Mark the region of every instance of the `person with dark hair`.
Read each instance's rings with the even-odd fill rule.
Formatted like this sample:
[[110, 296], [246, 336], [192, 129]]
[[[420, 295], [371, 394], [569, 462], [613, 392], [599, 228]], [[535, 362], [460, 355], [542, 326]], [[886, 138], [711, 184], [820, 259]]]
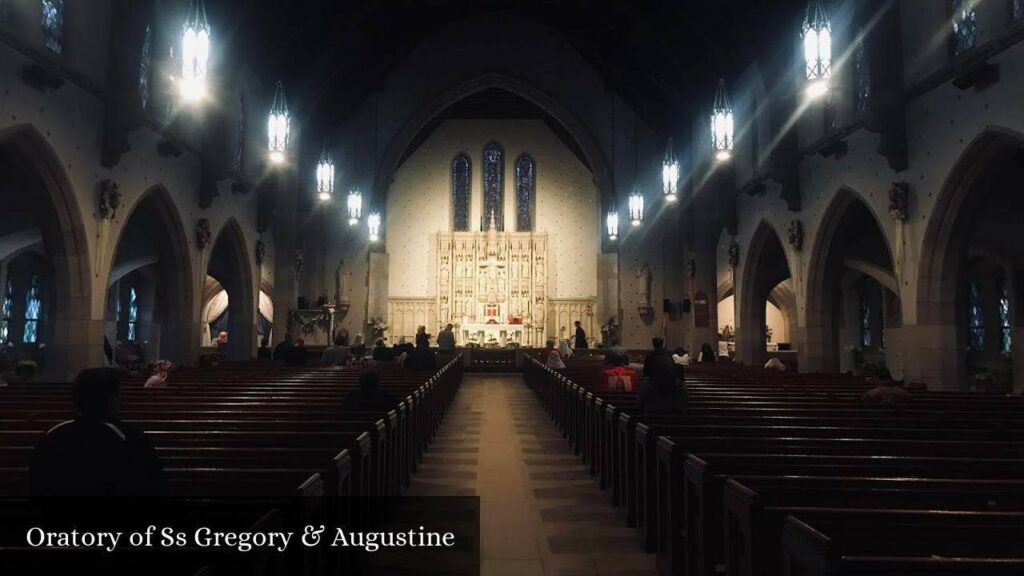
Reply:
[[265, 335], [261, 337], [260, 344], [257, 351], [257, 359], [262, 360], [271, 360], [273, 356], [273, 352], [269, 346], [269, 336]]
[[446, 354], [454, 354], [456, 347], [456, 340], [453, 330], [454, 326], [449, 322], [439, 334], [437, 338], [438, 347], [440, 352]]
[[286, 361], [291, 350], [294, 346], [292, 333], [286, 333], [282, 342], [275, 346], [273, 353], [273, 359], [279, 361]]
[[640, 388], [640, 400], [646, 412], [651, 413], [671, 412], [682, 407], [685, 392], [683, 380], [682, 368], [673, 361], [670, 353], [665, 347], [663, 338], [655, 337], [652, 341], [653, 350], [645, 358], [643, 370], [644, 379]]
[[678, 365], [683, 366], [687, 366], [691, 364], [691, 359], [688, 351], [681, 347], [677, 347], [673, 352], [672, 357], [673, 361]]
[[339, 334], [335, 336], [333, 345], [326, 348], [323, 352], [321, 358], [321, 364], [327, 366], [341, 366], [345, 365], [347, 360], [351, 353], [350, 348], [346, 345], [344, 336]]
[[587, 349], [588, 345], [587, 341], [586, 334], [581, 325], [581, 322], [577, 320], [574, 323], [575, 327], [574, 348], [579, 349]]
[[716, 363], [717, 357], [712, 347], [709, 343], [704, 343], [701, 348], [699, 363]]
[[308, 363], [309, 353], [306, 347], [303, 339], [298, 339], [293, 347], [290, 348], [285, 358], [285, 364], [289, 366], [298, 367], [305, 367]]
[[603, 365], [607, 367], [616, 367], [627, 366], [629, 363], [629, 355], [627, 349], [623, 347], [618, 339], [612, 339], [612, 345], [605, 353]]
[[74, 419], [58, 424], [48, 431], [33, 452], [30, 465], [30, 484], [32, 496], [39, 499], [55, 496], [157, 496], [165, 494], [167, 488], [162, 465], [148, 437], [140, 430], [119, 420], [120, 381], [117, 372], [110, 368], [96, 368], [82, 371], [71, 385], [76, 414]]
[[419, 333], [416, 337], [416, 347], [408, 356], [406, 362], [405, 367], [415, 370], [432, 370], [436, 369], [436, 354], [430, 349], [429, 342], [429, 336], [425, 333]]
[[383, 412], [393, 409], [397, 402], [387, 391], [380, 389], [380, 375], [375, 371], [370, 370], [360, 375], [359, 382], [359, 390], [348, 393], [343, 402], [343, 409], [347, 411], [362, 411]]
[[378, 338], [376, 339], [372, 353], [372, 359], [377, 362], [386, 361], [393, 361], [395, 356], [394, 351], [386, 345], [383, 338]]

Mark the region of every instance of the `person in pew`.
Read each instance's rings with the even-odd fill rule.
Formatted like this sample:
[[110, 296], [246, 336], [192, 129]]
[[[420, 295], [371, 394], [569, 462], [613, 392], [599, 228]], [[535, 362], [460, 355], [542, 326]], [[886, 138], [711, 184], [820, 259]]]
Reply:
[[540, 360], [546, 362], [551, 352], [557, 352], [555, 340], [549, 338], [546, 342], [545, 348], [540, 352], [539, 356]]
[[387, 391], [380, 389], [380, 375], [375, 371], [370, 370], [360, 375], [359, 382], [359, 390], [349, 393], [343, 401], [343, 409], [347, 411], [358, 411], [385, 412], [395, 407], [396, 401]]
[[717, 359], [717, 356], [711, 345], [708, 343], [704, 343], [701, 348], [699, 359], [699, 363], [715, 363]]
[[34, 450], [30, 464], [30, 485], [32, 497], [45, 508], [54, 503], [48, 498], [55, 496], [160, 496], [166, 494], [167, 486], [162, 465], [149, 438], [140, 430], [119, 420], [120, 381], [116, 370], [108, 368], [96, 368], [82, 371], [72, 384], [72, 391], [76, 417], [50, 429]]
[[453, 332], [453, 324], [449, 323], [445, 327], [438, 335], [437, 340], [439, 351], [444, 354], [454, 354], [456, 345], [455, 336]]
[[354, 339], [351, 349], [352, 357], [357, 357], [365, 359], [366, 351], [366, 347], [364, 338], [363, 334], [357, 334]]
[[[558, 350], [552, 346], [545, 360], [545, 365], [549, 368], [557, 370], [565, 369], [566, 367], [561, 355], [561, 345]], [[561, 344], [567, 344], [564, 339]]]
[[309, 354], [303, 339], [298, 339], [293, 347], [289, 349], [285, 359], [285, 364], [289, 366], [298, 367], [302, 367], [307, 366]]
[[612, 339], [612, 345], [605, 353], [603, 365], [606, 367], [616, 367], [627, 366], [629, 363], [629, 357], [628, 350], [620, 344], [618, 339]]
[[659, 413], [669, 413], [682, 409], [685, 398], [685, 384], [681, 366], [673, 362], [671, 355], [665, 347], [663, 338], [655, 337], [652, 341], [653, 350], [645, 358], [642, 373], [644, 377], [639, 390], [640, 402], [646, 413], [654, 414]]
[[393, 350], [387, 346], [383, 338], [378, 338], [376, 339], [372, 354], [372, 359], [378, 362], [389, 361], [393, 361], [395, 356]]
[[679, 347], [673, 351], [672, 359], [675, 364], [682, 366], [687, 366], [691, 364], [691, 359], [688, 351], [683, 348]]
[[407, 342], [404, 336], [400, 336], [398, 342], [394, 347], [394, 354], [396, 358], [404, 353], [410, 353], [414, 350], [414, 346], [410, 343]]
[[351, 350], [345, 344], [345, 339], [341, 334], [335, 336], [333, 344], [323, 351], [320, 363], [325, 366], [344, 366], [351, 354]]
[[588, 344], [586, 334], [581, 325], [581, 321], [574, 321], [575, 328], [574, 341], [574, 348], [581, 349], [588, 349]]
[[291, 350], [294, 346], [292, 333], [286, 333], [282, 342], [281, 342], [274, 348], [273, 355], [273, 359], [279, 361], [285, 361]]
[[912, 399], [912, 394], [902, 387], [902, 382], [889, 381], [880, 381], [878, 385], [864, 393], [862, 397], [862, 402], [867, 405], [897, 405], [907, 403]]
[[785, 372], [787, 369], [784, 363], [777, 357], [773, 357], [768, 360], [764, 366], [765, 370], [770, 370], [782, 372]]
[[271, 360], [273, 357], [273, 352], [269, 345], [269, 337], [265, 335], [261, 338], [260, 345], [257, 351], [257, 360]]
[[144, 388], [163, 388], [167, 387], [167, 381], [170, 372], [174, 367], [173, 363], [167, 360], [159, 360], [151, 367], [151, 375], [144, 384]]
[[417, 334], [416, 341], [416, 346], [413, 351], [408, 354], [404, 367], [416, 370], [436, 370], [436, 355], [430, 348], [429, 336], [424, 332]]

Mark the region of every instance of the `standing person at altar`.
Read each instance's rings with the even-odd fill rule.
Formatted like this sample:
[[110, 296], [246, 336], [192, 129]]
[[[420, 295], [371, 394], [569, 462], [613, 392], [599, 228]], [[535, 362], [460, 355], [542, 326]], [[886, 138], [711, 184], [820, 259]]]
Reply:
[[579, 349], [584, 349], [588, 348], [586, 334], [581, 325], [581, 322], [577, 320], [574, 324], [575, 324], [575, 337], [574, 348]]

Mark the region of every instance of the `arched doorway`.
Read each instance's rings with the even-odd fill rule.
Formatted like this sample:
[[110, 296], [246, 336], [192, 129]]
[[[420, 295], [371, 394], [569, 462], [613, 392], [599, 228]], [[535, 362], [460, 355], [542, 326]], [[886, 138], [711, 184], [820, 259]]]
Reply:
[[192, 337], [192, 269], [184, 227], [172, 200], [164, 188], [155, 187], [144, 194], [128, 215], [117, 244], [108, 279], [105, 320], [105, 337], [111, 348], [111, 361], [123, 365], [133, 356], [146, 364], [163, 358], [181, 365], [193, 361], [195, 353]]
[[806, 353], [801, 353], [802, 370], [828, 372], [880, 373], [891, 370], [899, 377], [903, 368], [894, 362], [899, 346], [894, 331], [902, 324], [898, 283], [895, 276], [892, 255], [885, 235], [872, 211], [856, 192], [842, 188], [836, 195], [822, 220], [811, 255], [807, 288], [807, 332]]
[[[255, 350], [256, 324], [256, 297], [252, 263], [247, 251], [243, 233], [236, 220], [231, 218], [223, 227], [215, 242], [208, 262], [205, 295], [212, 292], [215, 297], [223, 292], [215, 306], [224, 308], [219, 314], [213, 316], [211, 301], [204, 298], [203, 318], [212, 317], [211, 323], [221, 322], [228, 335], [227, 355], [230, 360], [246, 360], [252, 358]], [[210, 324], [204, 321], [201, 327], [201, 337], [209, 334]]]
[[919, 329], [922, 335], [917, 356], [922, 360], [914, 371], [916, 377], [946, 389], [978, 388], [1003, 391], [1024, 389], [1024, 374], [1012, 369], [1020, 352], [1013, 345], [1024, 323], [1018, 304], [1024, 270], [1024, 243], [1017, 232], [1024, 207], [1018, 186], [1024, 177], [1024, 135], [1007, 130], [994, 128], [986, 131], [971, 143], [951, 172], [939, 196], [925, 235], [922, 251], [917, 309]]
[[9, 363], [24, 361], [36, 363], [41, 379], [65, 381], [73, 377], [80, 369], [102, 363], [101, 327], [91, 319], [92, 289], [86, 234], [74, 193], [60, 161], [44, 136], [31, 126], [19, 126], [0, 131], [0, 200], [5, 208], [0, 213], [0, 286], [3, 296], [3, 347]]
[[796, 314], [796, 303], [791, 273], [786, 254], [778, 235], [768, 223], [761, 222], [752, 237], [743, 270], [743, 284], [739, 294], [740, 299], [737, 308], [737, 358], [743, 363], [757, 366], [765, 364], [770, 347], [773, 353], [792, 354], [791, 336]]

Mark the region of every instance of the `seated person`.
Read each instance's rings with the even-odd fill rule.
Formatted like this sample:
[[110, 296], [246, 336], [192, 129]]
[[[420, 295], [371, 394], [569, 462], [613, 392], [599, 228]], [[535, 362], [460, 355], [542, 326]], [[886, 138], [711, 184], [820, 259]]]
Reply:
[[219, 351], [225, 351], [227, 347], [228, 341], [228, 333], [225, 331], [220, 331], [215, 341], [215, 345]]
[[394, 360], [395, 355], [393, 350], [387, 347], [383, 338], [378, 338], [376, 339], [372, 353], [372, 359], [375, 361], [389, 361]]
[[357, 334], [353, 342], [351, 349], [351, 353], [353, 357], [357, 357], [361, 359], [365, 359], [366, 351], [366, 347], [363, 334]]
[[350, 349], [345, 344], [345, 340], [343, 336], [337, 335], [332, 346], [330, 346], [323, 351], [321, 359], [321, 364], [327, 366], [344, 366], [351, 353]]
[[439, 334], [437, 340], [438, 348], [441, 353], [450, 354], [454, 353], [456, 348], [456, 341], [453, 329], [454, 328], [453, 324], [449, 323], [445, 327]]
[[261, 339], [259, 347], [257, 353], [257, 359], [262, 360], [268, 360], [272, 359], [273, 353], [272, 349], [269, 346], [269, 340], [268, 336], [264, 335]]
[[410, 353], [414, 350], [414, 346], [410, 343], [407, 342], [404, 336], [400, 336], [398, 342], [394, 347], [394, 355], [397, 357], [404, 353]]
[[552, 348], [545, 361], [546, 367], [557, 370], [565, 369], [566, 367], [559, 350]]
[[686, 366], [690, 365], [691, 359], [688, 351], [681, 347], [677, 348], [673, 351], [672, 359], [677, 365]]
[[704, 343], [702, 346], [699, 359], [699, 363], [715, 363], [717, 359], [717, 356], [711, 345], [708, 343]]
[[380, 377], [377, 372], [370, 370], [360, 375], [359, 382], [360, 389], [349, 393], [343, 401], [343, 409], [347, 411], [360, 411], [387, 412], [395, 407], [397, 401], [386, 391], [380, 389]]
[[288, 350], [288, 354], [285, 358], [285, 364], [289, 366], [298, 367], [302, 367], [308, 365], [308, 350], [303, 339], [298, 339], [293, 347]]
[[415, 370], [436, 370], [436, 356], [429, 346], [429, 336], [424, 333], [417, 335], [417, 344], [414, 350], [408, 354], [405, 364], [405, 367]]
[[144, 385], [144, 388], [162, 388], [167, 387], [167, 381], [170, 371], [175, 367], [172, 363], [166, 360], [160, 360], [152, 366], [151, 375]]
[[612, 340], [612, 345], [605, 354], [603, 365], [608, 367], [625, 366], [629, 365], [629, 355], [627, 349], [621, 345], [618, 339]]
[[652, 341], [653, 351], [645, 357], [643, 372], [644, 379], [640, 388], [640, 402], [646, 413], [669, 413], [681, 409], [685, 401], [685, 386], [682, 373], [682, 367], [673, 362], [671, 355], [665, 347], [663, 338], [655, 337]]
[[164, 494], [167, 488], [162, 465], [149, 439], [141, 430], [120, 421], [118, 412], [120, 381], [116, 371], [107, 367], [82, 371], [71, 386], [76, 413], [75, 418], [57, 425], [50, 429], [36, 447], [31, 457], [30, 472], [30, 485], [33, 497], [68, 496], [156, 496]]
[[273, 360], [285, 361], [294, 345], [293, 341], [293, 337], [291, 333], [286, 333], [282, 342], [276, 345], [273, 351]]
[[546, 362], [551, 352], [557, 352], [554, 339], [547, 339], [545, 347], [540, 353], [540, 360]]

